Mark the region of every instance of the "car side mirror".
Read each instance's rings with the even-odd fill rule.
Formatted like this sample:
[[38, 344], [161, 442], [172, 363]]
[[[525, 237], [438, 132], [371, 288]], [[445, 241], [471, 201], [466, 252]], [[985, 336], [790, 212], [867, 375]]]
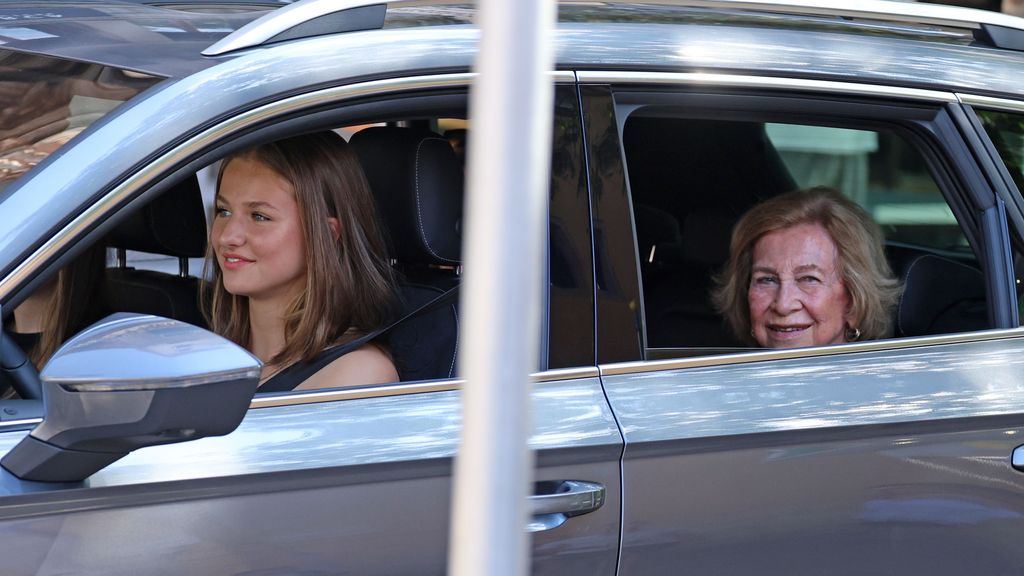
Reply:
[[96, 323], [66, 342], [54, 355], [41, 372], [44, 420], [0, 460], [0, 465], [22, 480], [53, 482], [78, 482], [138, 448], [228, 434], [239, 425], [258, 386], [261, 364], [256, 357], [230, 341], [190, 324], [154, 316], [118, 313]]

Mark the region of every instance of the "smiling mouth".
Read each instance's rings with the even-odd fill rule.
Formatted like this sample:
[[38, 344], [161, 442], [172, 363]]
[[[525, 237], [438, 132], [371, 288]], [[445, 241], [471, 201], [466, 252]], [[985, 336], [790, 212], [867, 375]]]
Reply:
[[224, 269], [229, 270], [233, 270], [254, 262], [254, 261], [243, 257], [235, 256], [227, 256], [225, 255], [222, 260]]
[[801, 332], [809, 328], [809, 325], [793, 326], [781, 326], [771, 325], [767, 328], [773, 332], [785, 334]]

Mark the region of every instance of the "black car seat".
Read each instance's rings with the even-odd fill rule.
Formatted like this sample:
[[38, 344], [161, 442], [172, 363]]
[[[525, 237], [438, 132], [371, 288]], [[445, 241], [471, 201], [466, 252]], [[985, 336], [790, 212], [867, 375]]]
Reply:
[[902, 264], [901, 279], [903, 283], [903, 290], [897, 304], [895, 328], [895, 336], [918, 336], [973, 331], [989, 328], [985, 281], [983, 273], [973, 266], [948, 258], [928, 253], [922, 253], [906, 258]]
[[763, 123], [635, 115], [627, 121], [624, 132], [624, 145], [634, 213], [643, 288], [648, 347], [734, 347], [740, 344], [711, 305], [712, 278], [727, 260], [731, 231], [739, 217], [758, 202], [796, 188], [796, 184], [767, 135]]
[[[202, 327], [206, 326], [198, 302], [199, 288], [197, 278], [188, 274], [187, 259], [203, 257], [206, 245], [206, 222], [200, 189], [195, 176], [190, 176], [129, 216], [108, 235], [107, 244], [118, 251], [118, 267], [107, 269], [104, 290], [104, 304], [108, 310], [151, 314], [176, 319]], [[127, 250], [138, 251], [175, 257], [179, 262], [179, 274], [174, 274], [128, 267], [124, 255]]]
[[[353, 134], [350, 141], [362, 164], [386, 226], [395, 269], [399, 272], [404, 314], [416, 309], [458, 285], [461, 261], [461, 224], [463, 189], [463, 169], [446, 138], [430, 131], [401, 127], [372, 127]], [[447, 305], [415, 317], [397, 326], [389, 332], [388, 342], [402, 381], [455, 377], [458, 330], [458, 302], [453, 298]]]

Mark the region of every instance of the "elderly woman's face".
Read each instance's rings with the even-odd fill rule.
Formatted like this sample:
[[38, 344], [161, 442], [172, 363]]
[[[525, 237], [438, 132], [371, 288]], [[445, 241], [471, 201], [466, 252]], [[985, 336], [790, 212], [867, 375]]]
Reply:
[[775, 348], [787, 348], [840, 343], [847, 341], [845, 336], [850, 299], [840, 275], [836, 246], [827, 231], [819, 224], [802, 224], [769, 233], [760, 238], [754, 246], [752, 274], [748, 297], [753, 336], [760, 346]]

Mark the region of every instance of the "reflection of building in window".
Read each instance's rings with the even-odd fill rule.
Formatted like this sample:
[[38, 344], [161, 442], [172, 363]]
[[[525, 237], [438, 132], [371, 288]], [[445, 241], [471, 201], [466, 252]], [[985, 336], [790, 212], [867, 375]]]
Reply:
[[102, 66], [65, 61], [42, 56], [0, 52], [0, 189], [4, 188], [121, 102], [154, 83], [158, 80], [142, 74], [126, 72]]
[[862, 205], [868, 205], [869, 168], [868, 163], [869, 155], [878, 150], [878, 136], [876, 132], [825, 127], [781, 124], [766, 124], [766, 131], [774, 146], [778, 150], [795, 181], [801, 188], [822, 185], [838, 188]]

